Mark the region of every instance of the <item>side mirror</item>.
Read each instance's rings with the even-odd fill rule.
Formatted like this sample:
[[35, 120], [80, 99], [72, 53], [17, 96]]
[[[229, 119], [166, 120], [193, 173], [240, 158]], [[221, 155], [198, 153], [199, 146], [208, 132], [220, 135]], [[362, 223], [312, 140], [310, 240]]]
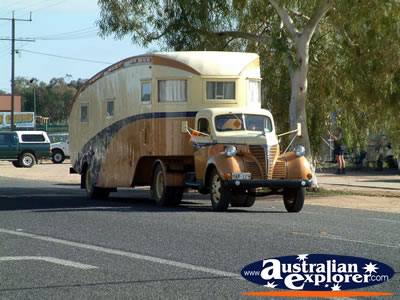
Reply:
[[297, 123], [297, 136], [300, 136], [298, 137], [302, 136], [301, 127], [301, 123]]

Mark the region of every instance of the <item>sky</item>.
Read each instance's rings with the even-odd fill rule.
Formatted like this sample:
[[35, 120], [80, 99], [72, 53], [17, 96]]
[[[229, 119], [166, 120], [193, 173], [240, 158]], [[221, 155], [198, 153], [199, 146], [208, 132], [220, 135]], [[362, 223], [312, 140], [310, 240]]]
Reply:
[[[15, 19], [30, 19], [30, 12], [32, 12], [32, 21], [15, 21], [15, 39], [35, 39], [35, 42], [15, 42], [15, 49], [19, 51], [15, 56], [15, 77], [24, 77], [28, 79], [34, 78], [47, 83], [53, 78], [65, 77], [67, 80], [88, 79], [109, 65], [125, 58], [145, 53], [154, 49], [144, 49], [132, 43], [128, 36], [122, 40], [116, 40], [111, 36], [103, 39], [98, 36], [98, 29], [94, 23], [100, 18], [100, 10], [97, 5], [97, 0], [0, 0], [0, 18], [12, 18], [14, 12]], [[11, 41], [0, 40], [0, 90], [11, 93]], [[11, 38], [11, 21], [0, 20], [0, 39]], [[76, 59], [89, 60], [94, 62], [75, 60]], [[59, 57], [59, 56], [73, 58], [69, 59]]]

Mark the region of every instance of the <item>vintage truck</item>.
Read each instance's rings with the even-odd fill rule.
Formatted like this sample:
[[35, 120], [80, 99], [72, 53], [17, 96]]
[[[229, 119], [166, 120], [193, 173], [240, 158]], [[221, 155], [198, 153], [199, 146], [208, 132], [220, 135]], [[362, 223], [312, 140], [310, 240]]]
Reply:
[[304, 156], [304, 147], [299, 146], [293, 151], [281, 155], [271, 113], [261, 108], [261, 81], [258, 55], [250, 53], [214, 52], [162, 52], [133, 57], [121, 61], [105, 69], [86, 82], [74, 98], [70, 114], [70, 151], [72, 171], [81, 174], [81, 188], [85, 188], [90, 199], [106, 198], [120, 187], [151, 186], [152, 197], [158, 205], [179, 205], [185, 189], [192, 188], [210, 196], [213, 210], [224, 211], [230, 205], [234, 207], [251, 207], [258, 195], [265, 195], [266, 191], [259, 192], [258, 188], [269, 188], [269, 193], [282, 193], [285, 206], [289, 212], [300, 212], [305, 198], [305, 188], [311, 185], [312, 176], [309, 165]]
[[45, 159], [50, 158], [50, 141], [46, 132], [42, 131], [0, 131], [0, 160], [4, 160], [11, 161], [15, 167], [21, 167], [30, 168], [41, 159]]

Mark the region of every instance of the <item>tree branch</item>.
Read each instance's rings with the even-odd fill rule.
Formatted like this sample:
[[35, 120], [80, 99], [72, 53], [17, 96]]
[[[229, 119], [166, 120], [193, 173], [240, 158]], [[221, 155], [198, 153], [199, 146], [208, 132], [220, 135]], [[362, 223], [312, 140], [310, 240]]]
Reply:
[[290, 9], [290, 12], [297, 16], [301, 17], [309, 21], [310, 19], [311, 18], [301, 13], [297, 12], [292, 9]]
[[269, 0], [270, 4], [274, 7], [281, 19], [289, 33], [289, 34], [293, 40], [294, 39], [299, 35], [299, 32], [295, 25], [293, 21], [286, 10], [277, 3], [277, 1], [273, 0]]
[[270, 38], [268, 37], [260, 36], [249, 33], [244, 32], [230, 31], [226, 31], [224, 32], [220, 32], [216, 33], [217, 36], [224, 37], [231, 37], [235, 39], [240, 38], [265, 43], [270, 41]]
[[331, 8], [336, 1], [337, 0], [324, 0], [319, 7], [312, 16], [310, 20], [306, 26], [302, 34], [304, 34], [305, 39], [308, 41], [310, 40], [318, 24], [324, 16]]

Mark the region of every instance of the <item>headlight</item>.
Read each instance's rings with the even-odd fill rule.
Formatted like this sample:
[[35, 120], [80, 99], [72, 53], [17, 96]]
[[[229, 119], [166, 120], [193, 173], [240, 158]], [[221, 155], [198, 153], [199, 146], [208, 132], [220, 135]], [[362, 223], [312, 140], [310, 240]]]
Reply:
[[299, 145], [297, 146], [296, 146], [294, 151], [295, 151], [296, 156], [300, 157], [303, 156], [304, 156], [305, 152], [305, 148], [303, 146]]
[[225, 152], [227, 156], [231, 157], [237, 154], [237, 150], [235, 146], [232, 146], [230, 145], [225, 147]]

